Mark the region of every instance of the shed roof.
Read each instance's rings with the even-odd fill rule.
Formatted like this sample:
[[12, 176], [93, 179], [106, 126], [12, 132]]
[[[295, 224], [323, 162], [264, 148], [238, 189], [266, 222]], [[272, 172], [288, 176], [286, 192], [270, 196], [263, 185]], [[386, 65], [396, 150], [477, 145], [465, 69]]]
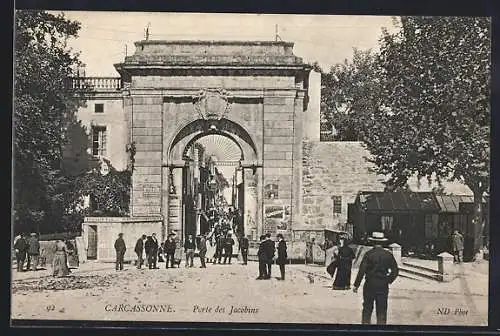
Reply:
[[357, 202], [359, 202], [364, 210], [370, 211], [425, 211], [436, 212], [440, 211], [440, 207], [432, 192], [360, 192], [357, 197]]
[[453, 213], [459, 213], [459, 203], [473, 203], [473, 196], [465, 195], [435, 195], [437, 201], [440, 207], [442, 212]]

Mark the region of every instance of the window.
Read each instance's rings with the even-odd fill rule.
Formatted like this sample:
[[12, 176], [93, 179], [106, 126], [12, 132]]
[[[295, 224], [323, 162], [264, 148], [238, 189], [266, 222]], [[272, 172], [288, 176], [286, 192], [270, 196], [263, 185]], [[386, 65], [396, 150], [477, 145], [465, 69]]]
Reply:
[[102, 103], [96, 103], [94, 106], [94, 112], [97, 113], [103, 113], [104, 111], [104, 104]]
[[333, 202], [333, 213], [336, 214], [341, 214], [342, 212], [342, 197], [340, 196], [332, 196]]
[[100, 126], [93, 126], [92, 129], [92, 155], [98, 157], [102, 157], [106, 155], [106, 148], [107, 142], [106, 127]]

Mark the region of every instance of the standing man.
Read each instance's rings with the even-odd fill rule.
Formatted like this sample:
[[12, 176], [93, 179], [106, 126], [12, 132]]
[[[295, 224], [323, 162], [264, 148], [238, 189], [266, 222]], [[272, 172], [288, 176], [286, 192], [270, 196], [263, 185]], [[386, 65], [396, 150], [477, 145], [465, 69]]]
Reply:
[[243, 236], [240, 243], [240, 248], [242, 256], [243, 261], [243, 265], [247, 265], [248, 252], [249, 246], [249, 239], [245, 236]]
[[169, 261], [170, 263], [170, 267], [174, 269], [176, 242], [174, 238], [175, 234], [174, 233], [170, 233], [164, 245], [165, 259], [166, 267], [168, 270], [169, 266]]
[[144, 234], [139, 238], [136, 243], [134, 251], [136, 253], [137, 257], [137, 268], [140, 270], [144, 262], [143, 256], [145, 240], [146, 240], [146, 235]]
[[116, 253], [116, 263], [115, 267], [117, 271], [119, 270], [123, 270], [124, 255], [126, 251], [126, 246], [123, 237], [123, 233], [119, 233], [118, 237], [115, 242], [114, 246]]
[[15, 254], [16, 252], [17, 270], [18, 272], [22, 272], [24, 269], [24, 263], [26, 259], [26, 255], [28, 251], [29, 246], [24, 234], [21, 234], [21, 235], [14, 244]]
[[153, 233], [152, 236], [149, 236], [145, 244], [145, 247], [147, 258], [149, 269], [156, 269], [157, 258], [158, 250], [158, 241], [157, 241], [155, 233]]
[[364, 276], [365, 280], [363, 291], [363, 299], [362, 324], [371, 324], [371, 317], [373, 310], [373, 304], [376, 303], [376, 308], [377, 324], [385, 325], [387, 318], [387, 307], [389, 287], [398, 275], [399, 270], [396, 261], [391, 252], [384, 249], [381, 245], [388, 240], [382, 232], [373, 232], [372, 236], [367, 239], [374, 244], [374, 247], [365, 254], [363, 258], [352, 290], [356, 293]]
[[459, 233], [459, 231], [455, 229], [452, 235], [452, 246], [454, 259], [454, 263], [459, 263], [463, 262], [464, 239], [463, 235]]
[[265, 252], [265, 246], [264, 242], [266, 241], [266, 236], [261, 234], [260, 238], [260, 242], [258, 250], [259, 271], [259, 275], [256, 279], [256, 280], [260, 280], [267, 279], [267, 266], [268, 262], [267, 260], [267, 256]]
[[158, 269], [157, 265], [158, 257], [159, 243], [155, 233], [153, 233], [151, 237], [152, 237], [152, 243], [153, 241], [151, 254], [152, 268], [154, 269]]
[[273, 261], [273, 260], [275, 253], [275, 245], [274, 241], [271, 240], [271, 234], [267, 233], [265, 236], [264, 246], [264, 250], [266, 254], [267, 266], [266, 264], [267, 270], [266, 275], [266, 279], [270, 279], [271, 277], [271, 272]]
[[28, 241], [28, 262], [27, 269], [31, 268], [30, 267], [30, 263], [32, 264], [31, 266], [33, 271], [37, 271], [38, 262], [40, 251], [40, 244], [36, 233], [31, 233], [31, 237]]
[[231, 233], [228, 233], [227, 236], [224, 241], [224, 259], [223, 263], [226, 264], [227, 259], [229, 258], [229, 264], [231, 264], [231, 262], [233, 251], [233, 245], [235, 244], [234, 240], [231, 235]]
[[281, 275], [281, 278], [278, 280], [285, 280], [285, 265], [287, 261], [287, 247], [286, 243], [282, 234], [281, 233], [277, 235], [278, 241], [278, 249], [277, 247], [278, 256], [276, 262], [279, 266]]
[[191, 234], [190, 233], [185, 241], [184, 246], [186, 257], [186, 262], [185, 267], [193, 267], [193, 262], [195, 247], [195, 243]]
[[216, 250], [215, 252], [213, 264], [216, 264], [216, 261], [219, 265], [221, 262], [221, 261], [223, 250], [224, 237], [223, 236], [220, 232], [216, 237]]
[[200, 236], [198, 248], [199, 252], [199, 256], [201, 264], [200, 268], [206, 268], [206, 263], [205, 265], [206, 259], [205, 261], [207, 249], [205, 233]]

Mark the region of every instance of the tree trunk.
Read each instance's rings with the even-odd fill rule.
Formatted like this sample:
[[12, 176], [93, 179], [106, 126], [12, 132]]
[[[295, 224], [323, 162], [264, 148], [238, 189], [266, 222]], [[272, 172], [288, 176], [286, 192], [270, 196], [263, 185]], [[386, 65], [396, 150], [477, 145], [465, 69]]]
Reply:
[[483, 202], [482, 204], [483, 193], [479, 191], [474, 191], [474, 202], [473, 217], [474, 239], [473, 252], [476, 258], [480, 256], [480, 252], [483, 247], [483, 231], [485, 223], [483, 216]]

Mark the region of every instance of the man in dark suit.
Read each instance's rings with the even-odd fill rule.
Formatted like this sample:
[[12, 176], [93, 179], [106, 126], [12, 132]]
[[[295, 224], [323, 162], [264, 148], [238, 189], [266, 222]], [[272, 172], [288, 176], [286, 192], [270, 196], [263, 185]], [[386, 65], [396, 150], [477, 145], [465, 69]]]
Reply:
[[169, 261], [170, 263], [170, 267], [174, 269], [176, 242], [174, 238], [175, 234], [171, 232], [168, 236], [168, 238], [164, 244], [165, 259], [166, 267], [167, 268], [169, 268]]
[[200, 268], [206, 268], [206, 254], [207, 250], [206, 241], [206, 234], [201, 234], [198, 241], [198, 246], [199, 256], [201, 264]]
[[273, 260], [275, 253], [275, 244], [273, 240], [271, 240], [271, 236], [270, 233], [265, 234], [264, 249], [266, 255], [267, 265], [266, 264], [267, 270], [266, 275], [266, 279], [270, 279], [271, 277], [271, 272], [273, 261]]
[[245, 236], [244, 235], [241, 239], [240, 244], [240, 248], [242, 256], [243, 261], [243, 265], [247, 265], [248, 252], [249, 246], [249, 239]]
[[116, 263], [115, 267], [117, 271], [119, 270], [123, 270], [124, 255], [126, 251], [126, 245], [123, 238], [123, 233], [119, 233], [118, 237], [115, 242], [114, 246], [116, 253]]
[[18, 272], [22, 272], [24, 269], [24, 263], [26, 259], [26, 256], [28, 251], [29, 245], [25, 238], [25, 234], [22, 234], [19, 239], [15, 242], [14, 247], [16, 253], [17, 269]]
[[38, 263], [40, 252], [40, 245], [38, 237], [36, 233], [31, 233], [31, 237], [27, 240], [28, 246], [28, 256], [27, 269], [29, 270], [31, 265], [32, 270], [35, 271], [37, 270]]
[[227, 259], [229, 259], [229, 262], [227, 263], [231, 264], [231, 262], [233, 251], [233, 247], [235, 243], [230, 233], [228, 233], [227, 236], [224, 241], [224, 259], [223, 263], [226, 264]]
[[186, 256], [186, 260], [185, 267], [193, 267], [193, 261], [195, 249], [196, 247], [195, 242], [192, 235], [190, 234], [189, 233], [184, 243], [184, 248]]
[[374, 301], [376, 305], [377, 324], [385, 325], [387, 318], [387, 309], [389, 286], [397, 277], [399, 269], [396, 261], [392, 253], [384, 249], [381, 245], [388, 240], [382, 232], [373, 232], [372, 236], [367, 239], [374, 244], [374, 247], [364, 255], [352, 290], [356, 293], [364, 276], [365, 280], [363, 291], [363, 299], [362, 324], [370, 324]]
[[144, 246], [147, 236], [144, 234], [139, 238], [136, 243], [134, 251], [136, 253], [137, 257], [137, 268], [140, 270], [144, 262], [143, 255], [144, 250]]
[[157, 241], [155, 233], [153, 233], [152, 236], [149, 236], [146, 241], [145, 245], [145, 249], [147, 257], [149, 269], [157, 269], [156, 265], [157, 261], [158, 247], [158, 241]]
[[264, 242], [266, 241], [266, 236], [261, 234], [260, 238], [260, 242], [257, 255], [258, 255], [259, 267], [259, 276], [255, 279], [260, 280], [266, 279], [268, 278], [267, 273], [267, 263], [268, 265], [267, 255], [265, 251], [265, 246]]
[[277, 235], [278, 243], [278, 249], [277, 247], [278, 256], [276, 262], [279, 266], [281, 275], [281, 279], [280, 277], [279, 280], [285, 280], [285, 265], [287, 261], [287, 246], [283, 236], [281, 233]]
[[216, 236], [216, 250], [215, 252], [213, 264], [216, 264], [216, 261], [219, 265], [221, 262], [223, 252], [224, 236], [220, 233]]

